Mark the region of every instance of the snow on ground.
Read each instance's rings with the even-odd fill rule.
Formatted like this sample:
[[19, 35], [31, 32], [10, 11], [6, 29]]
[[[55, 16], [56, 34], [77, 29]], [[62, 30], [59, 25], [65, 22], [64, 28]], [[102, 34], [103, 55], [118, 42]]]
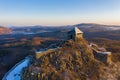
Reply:
[[28, 66], [30, 61], [30, 57], [29, 57], [25, 58], [25, 59], [14, 66], [3, 78], [3, 80], [21, 80], [21, 75], [20, 77], [21, 73], [21, 72], [23, 68]]

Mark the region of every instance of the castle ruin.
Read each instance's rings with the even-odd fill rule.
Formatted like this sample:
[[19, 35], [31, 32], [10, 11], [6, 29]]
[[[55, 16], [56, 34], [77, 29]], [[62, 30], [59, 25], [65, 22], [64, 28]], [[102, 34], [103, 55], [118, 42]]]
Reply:
[[[111, 52], [107, 52], [105, 48], [100, 48], [95, 44], [92, 43], [88, 46], [93, 50], [94, 58], [106, 64], [110, 64], [111, 62], [111, 54], [112, 56]], [[75, 28], [68, 32], [67, 40], [71, 40], [72, 39], [74, 41], [80, 41], [78, 40], [83, 39], [83, 32], [79, 29], [76, 27]], [[53, 48], [45, 50], [35, 51], [36, 60], [37, 58], [38, 60], [41, 56], [46, 54], [47, 53], [54, 52], [55, 50], [56, 49], [51, 49]]]
[[112, 60], [111, 62], [112, 53], [105, 50], [107, 49], [103, 48], [100, 48], [95, 44], [91, 43], [90, 46], [93, 51], [94, 57], [96, 59], [106, 64], [111, 64]]
[[[95, 44], [91, 44], [89, 45], [92, 50], [93, 50], [94, 58], [106, 64], [110, 64], [112, 61], [111, 60], [111, 56], [112, 56], [111, 52], [106, 51], [106, 49], [104, 48], [100, 48]], [[83, 38], [83, 32], [79, 29], [76, 27], [75, 28], [68, 32], [68, 40], [73, 39], [71, 40], [77, 41]]]
[[82, 38], [83, 38], [83, 32], [79, 29], [76, 27], [74, 28], [70, 31], [68, 33], [68, 39], [67, 37], [68, 40], [72, 39], [72, 40], [76, 41]]

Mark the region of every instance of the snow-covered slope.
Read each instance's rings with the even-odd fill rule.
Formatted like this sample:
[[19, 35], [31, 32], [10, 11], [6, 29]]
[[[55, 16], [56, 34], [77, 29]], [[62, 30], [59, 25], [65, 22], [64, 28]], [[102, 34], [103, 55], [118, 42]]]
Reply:
[[30, 57], [26, 57], [26, 58], [17, 64], [9, 71], [8, 70], [8, 74], [7, 72], [6, 74], [3, 78], [2, 80], [21, 80], [21, 75], [20, 77], [21, 73], [21, 72], [23, 68], [28, 66], [30, 61]]

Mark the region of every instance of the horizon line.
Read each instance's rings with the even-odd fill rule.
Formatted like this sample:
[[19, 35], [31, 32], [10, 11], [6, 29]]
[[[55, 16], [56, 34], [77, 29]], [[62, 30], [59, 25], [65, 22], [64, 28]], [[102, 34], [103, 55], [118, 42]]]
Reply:
[[106, 25], [111, 26], [120, 26], [120, 24], [111, 24], [99, 23], [94, 23], [90, 22], [92, 23], [87, 22], [89, 23], [85, 22], [84, 23], [80, 23], [72, 24], [65, 24], [61, 25], [63, 24], [57, 25], [42, 25], [40, 24], [38, 25], [36, 24], [37, 25], [33, 24], [29, 25], [31, 24], [26, 25], [28, 24], [24, 25], [0, 25], [2, 27], [26, 27], [29, 26], [27, 27], [32, 26], [39, 26], [50, 27], [54, 27], [67, 26], [74, 26], [80, 24], [93, 24], [100, 25], [104, 25], [108, 26]]

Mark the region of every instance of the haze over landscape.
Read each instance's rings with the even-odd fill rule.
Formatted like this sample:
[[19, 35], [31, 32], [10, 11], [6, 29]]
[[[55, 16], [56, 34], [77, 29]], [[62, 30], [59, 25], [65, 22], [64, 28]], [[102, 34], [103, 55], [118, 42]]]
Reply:
[[16, 26], [41, 25], [68, 25], [82, 23], [95, 23], [113, 25], [120, 25], [120, 1], [118, 0], [0, 0], [0, 25], [9, 26]]

